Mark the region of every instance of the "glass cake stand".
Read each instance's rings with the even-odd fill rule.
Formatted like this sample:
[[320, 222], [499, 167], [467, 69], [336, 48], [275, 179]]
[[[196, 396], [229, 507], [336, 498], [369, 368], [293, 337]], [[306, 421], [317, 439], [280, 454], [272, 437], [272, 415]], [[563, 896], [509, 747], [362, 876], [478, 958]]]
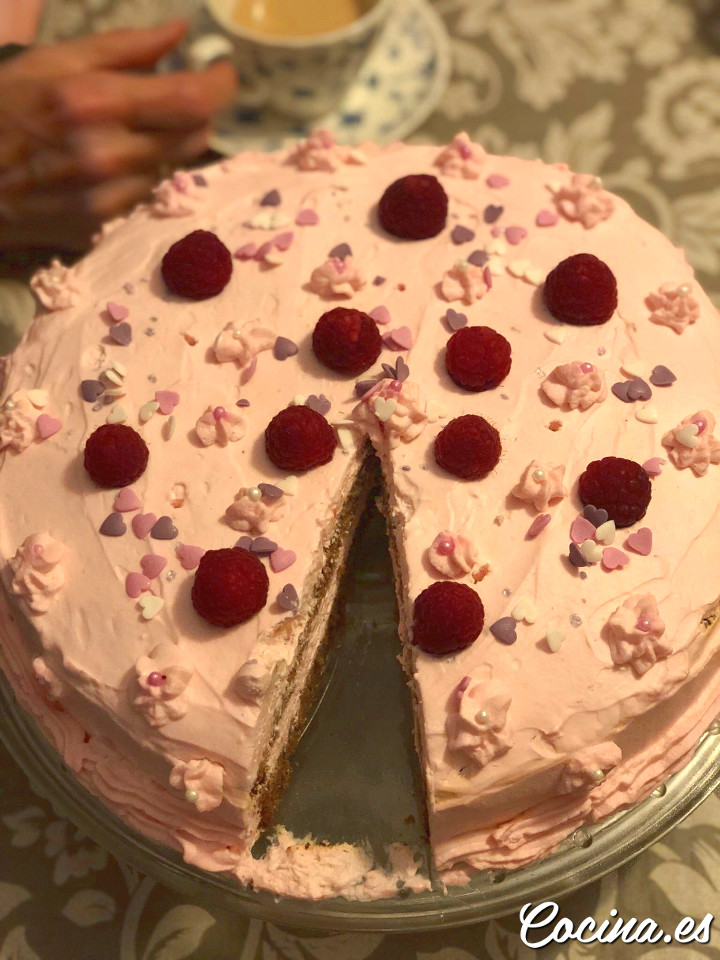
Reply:
[[[467, 887], [362, 903], [336, 899], [314, 902], [283, 898], [242, 888], [234, 879], [188, 866], [177, 853], [152, 842], [123, 823], [80, 785], [34, 722], [18, 704], [7, 680], [0, 672], [0, 735], [38, 793], [50, 800], [57, 810], [118, 857], [196, 901], [281, 924], [312, 929], [401, 932], [465, 924], [517, 912], [526, 901], [555, 900], [597, 879], [635, 857], [691, 813], [720, 783], [720, 722], [713, 723], [685, 768], [671, 777], [646, 800], [597, 824], [575, 831], [554, 854], [516, 871], [484, 871]], [[413, 743], [410, 699], [397, 657], [396, 610], [384, 523], [374, 508], [369, 508], [353, 548], [352, 576], [346, 584], [344, 625], [337, 637], [338, 656], [330, 659], [324, 696], [310, 719], [293, 758], [293, 775], [276, 819], [300, 838], [310, 833], [319, 840], [367, 843], [382, 863], [385, 845], [400, 840], [424, 850], [422, 794]]]

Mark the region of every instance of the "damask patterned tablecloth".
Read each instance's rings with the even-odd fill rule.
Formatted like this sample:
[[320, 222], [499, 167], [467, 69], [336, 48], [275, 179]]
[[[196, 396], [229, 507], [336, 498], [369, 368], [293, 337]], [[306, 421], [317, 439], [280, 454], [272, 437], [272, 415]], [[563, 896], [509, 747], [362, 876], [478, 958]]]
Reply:
[[[639, 212], [685, 248], [703, 284], [720, 303], [720, 58], [711, 45], [712, 30], [698, 19], [697, 10], [683, 0], [441, 0], [436, 5], [450, 32], [455, 69], [441, 105], [411, 140], [444, 142], [461, 127], [492, 151], [567, 161], [574, 169], [600, 174], [608, 187], [624, 195]], [[47, 802], [35, 796], [11, 758], [0, 748], [0, 960], [430, 960], [518, 960], [538, 954], [520, 941], [518, 917], [416, 936], [298, 932], [222, 914], [190, 902], [112, 858], [54, 813]], [[615, 908], [622, 917], [653, 917], [664, 930], [671, 930], [681, 917], [720, 912], [720, 800], [713, 796], [683, 824], [627, 867], [562, 902], [562, 913], [577, 922], [591, 914], [600, 922]], [[45, 37], [158, 19], [157, 6], [149, 0], [50, 0], [43, 28]], [[720, 958], [720, 928], [708, 945], [552, 945], [542, 955], [567, 960], [643, 957], [647, 960]], [[712, 18], [714, 0], [705, 0], [701, 8]], [[22, 307], [22, 290], [12, 292], [16, 306]], [[194, 0], [184, 0], [183, 11], [191, 10]]]

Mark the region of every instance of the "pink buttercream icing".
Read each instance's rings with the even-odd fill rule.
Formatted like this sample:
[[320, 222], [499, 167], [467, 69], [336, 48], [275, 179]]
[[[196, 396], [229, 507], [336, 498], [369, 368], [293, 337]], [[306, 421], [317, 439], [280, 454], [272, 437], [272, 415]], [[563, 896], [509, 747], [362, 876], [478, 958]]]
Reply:
[[254, 488], [240, 488], [233, 502], [227, 509], [225, 515], [229, 526], [238, 531], [246, 533], [263, 534], [267, 532], [270, 524], [278, 521], [285, 516], [287, 509], [287, 498], [283, 496], [273, 499], [265, 496], [255, 499], [250, 496], [250, 491]]
[[36, 424], [40, 408], [33, 404], [26, 390], [19, 390], [10, 395], [0, 409], [0, 451], [6, 448], [10, 448], [18, 452], [25, 450], [36, 438]]
[[565, 469], [564, 465], [552, 466], [533, 459], [525, 469], [519, 482], [511, 491], [513, 496], [520, 500], [532, 503], [537, 511], [545, 511], [551, 503], [556, 502], [566, 496], [567, 492], [563, 484]]
[[481, 146], [472, 142], [467, 133], [461, 132], [456, 135], [450, 143], [441, 150], [434, 162], [443, 175], [473, 180], [478, 179], [480, 175], [480, 170], [487, 154]]
[[672, 646], [669, 640], [663, 638], [665, 631], [665, 624], [661, 618], [655, 597], [649, 594], [631, 596], [610, 616], [604, 631], [610, 648], [612, 659], [616, 665], [630, 665], [636, 676], [641, 677], [659, 660], [668, 656], [672, 651]]
[[649, 318], [651, 322], [669, 327], [677, 333], [682, 333], [688, 326], [694, 324], [700, 317], [700, 306], [698, 300], [692, 295], [689, 285], [666, 283], [661, 286], [658, 291], [650, 294], [645, 299], [645, 305], [652, 311]]
[[557, 792], [561, 795], [594, 787], [603, 781], [607, 773], [619, 765], [622, 759], [622, 752], [619, 746], [613, 741], [607, 741], [579, 750], [568, 758], [563, 769]]
[[557, 366], [541, 383], [541, 388], [550, 401], [557, 406], [572, 409], [586, 410], [593, 405], [600, 403], [606, 399], [608, 393], [604, 374], [595, 366], [586, 362], [575, 361]]
[[325, 297], [339, 296], [350, 297], [365, 285], [366, 281], [362, 271], [355, 264], [352, 257], [348, 256], [344, 259], [332, 257], [313, 270], [309, 283], [310, 290], [319, 295]]
[[134, 697], [133, 702], [134, 706], [143, 713], [150, 726], [158, 728], [185, 716], [189, 707], [189, 700], [185, 693], [194, 673], [191, 659], [176, 644], [163, 643], [156, 646], [150, 654], [139, 657], [135, 665], [138, 685], [142, 692]]
[[36, 679], [40, 687], [43, 689], [48, 700], [54, 701], [60, 699], [65, 691], [65, 685], [49, 667], [46, 660], [42, 657], [37, 657], [32, 662], [32, 668]]
[[196, 423], [195, 430], [197, 436], [204, 447], [214, 444], [225, 447], [229, 442], [237, 442], [245, 436], [246, 428], [245, 419], [238, 413], [231, 409], [208, 406]]
[[603, 189], [599, 179], [591, 175], [573, 174], [569, 185], [564, 185], [554, 192], [554, 201], [560, 213], [567, 219], [573, 221], [579, 221], [586, 229], [590, 229], [611, 216], [615, 208], [615, 204], [612, 194]]
[[460, 300], [469, 305], [482, 298], [488, 291], [487, 275], [483, 268], [465, 261], [457, 261], [454, 266], [445, 272], [440, 284], [440, 291], [443, 299], [449, 302]]
[[[222, 803], [224, 790], [224, 769], [221, 764], [205, 759], [192, 759], [188, 761], [176, 763], [171, 770], [169, 778], [170, 785], [177, 789], [186, 791], [186, 797], [196, 808], [201, 813], [212, 811]], [[191, 790], [196, 796], [191, 800], [187, 795]]]
[[201, 201], [203, 193], [207, 196], [207, 188], [201, 188], [195, 182], [192, 175], [183, 171], [176, 171], [170, 178], [162, 181], [153, 191], [153, 200], [150, 206], [151, 213], [158, 217], [180, 217], [195, 213]]
[[278, 335], [272, 330], [259, 324], [259, 321], [248, 321], [239, 328], [232, 322], [228, 323], [215, 339], [213, 349], [218, 362], [236, 361], [239, 365], [245, 367], [258, 353], [271, 349]]
[[78, 267], [65, 267], [58, 259], [53, 259], [49, 267], [38, 270], [31, 279], [30, 286], [38, 299], [45, 308], [51, 311], [63, 310], [76, 305], [84, 291], [83, 286], [78, 277]]
[[317, 171], [334, 172], [343, 164], [364, 164], [364, 156], [360, 150], [339, 146], [332, 135], [328, 130], [319, 129], [312, 132], [308, 138], [298, 144], [288, 158], [288, 162], [295, 165], [299, 169], [305, 171]]
[[11, 573], [10, 586], [11, 592], [19, 598], [32, 614], [44, 614], [49, 610], [56, 596], [65, 584], [65, 573], [61, 562], [67, 550], [62, 543], [55, 539], [47, 531], [27, 537], [9, 563]]
[[506, 753], [512, 745], [512, 741], [505, 733], [507, 715], [512, 699], [509, 688], [503, 683], [492, 679], [474, 684], [471, 677], [460, 684], [452, 699], [446, 724], [447, 746], [449, 751], [462, 751], [481, 768], [494, 759]]
[[713, 435], [716, 424], [715, 416], [707, 410], [700, 410], [685, 419], [676, 427], [666, 433], [662, 439], [662, 444], [667, 448], [670, 459], [679, 469], [690, 467], [696, 476], [704, 476], [711, 464], [720, 464], [720, 441]]
[[437, 574], [453, 579], [457, 579], [471, 573], [478, 561], [478, 551], [476, 546], [465, 531], [453, 532], [446, 530], [438, 534], [428, 549], [427, 556], [430, 565]]
[[402, 382], [384, 379], [364, 395], [350, 415], [351, 419], [361, 427], [374, 442], [386, 442], [392, 450], [401, 444], [406, 444], [418, 438], [424, 430], [428, 420], [425, 404], [421, 400], [421, 389], [417, 383], [407, 380]]

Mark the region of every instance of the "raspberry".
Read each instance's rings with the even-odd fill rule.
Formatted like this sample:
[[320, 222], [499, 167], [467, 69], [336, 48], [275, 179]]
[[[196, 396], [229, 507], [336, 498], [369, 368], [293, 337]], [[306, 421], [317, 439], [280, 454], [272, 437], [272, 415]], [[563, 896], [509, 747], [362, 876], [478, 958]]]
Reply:
[[652, 492], [650, 478], [641, 465], [629, 459], [614, 457], [607, 457], [590, 463], [579, 479], [578, 493], [583, 504], [606, 510], [609, 518], [615, 522], [616, 527], [627, 527], [640, 520], [645, 514], [651, 499]]
[[325, 366], [335, 371], [350, 375], [357, 375], [367, 370], [377, 360], [382, 348], [382, 339], [375, 322], [368, 314], [355, 309], [338, 307], [323, 314], [317, 322], [312, 335], [312, 344], [315, 355]]
[[510, 343], [500, 334], [491, 328], [483, 326], [474, 326], [461, 328], [451, 336], [447, 344], [445, 361], [448, 373], [455, 383], [464, 389], [479, 392], [497, 387], [509, 373], [512, 364]]
[[265, 448], [268, 456], [274, 465], [281, 469], [296, 472], [305, 471], [327, 463], [332, 459], [336, 445], [336, 437], [333, 428], [321, 414], [305, 406], [290, 406], [277, 414], [270, 422], [265, 431]]
[[161, 269], [163, 278], [168, 288], [172, 293], [191, 300], [204, 300], [218, 295], [225, 287], [229, 281], [232, 273], [232, 258], [229, 250], [214, 233], [203, 230], [195, 230], [171, 246], [163, 258]]
[[591, 254], [583, 253], [569, 257], [558, 264], [548, 275], [545, 281], [543, 293], [545, 305], [553, 316], [560, 321], [576, 325], [596, 325], [608, 321], [617, 306], [617, 284], [614, 274], [603, 261]]
[[191, 596], [194, 608], [200, 616], [213, 625], [228, 628], [246, 622], [266, 605], [269, 583], [267, 571], [259, 558], [248, 551], [240, 548], [224, 548], [205, 552], [201, 560], [195, 575]]
[[435, 177], [427, 174], [416, 174], [400, 178], [387, 187], [380, 200], [378, 209], [380, 222], [388, 233], [404, 239], [417, 240], [433, 237], [445, 229], [448, 207], [448, 198], [442, 186]]
[[482, 417], [470, 413], [451, 420], [435, 438], [434, 453], [437, 464], [450, 473], [467, 480], [477, 480], [486, 476], [498, 463], [502, 449], [498, 431]]
[[478, 594], [468, 585], [450, 581], [442, 581], [431, 584], [416, 598], [414, 606], [413, 643], [427, 653], [438, 655], [450, 654], [468, 647], [477, 639], [484, 625], [484, 607]]
[[132, 427], [121, 424], [104, 424], [94, 431], [88, 439], [84, 450], [84, 468], [98, 486], [109, 488], [124, 487], [136, 481], [145, 471], [149, 457], [149, 450], [144, 440]]

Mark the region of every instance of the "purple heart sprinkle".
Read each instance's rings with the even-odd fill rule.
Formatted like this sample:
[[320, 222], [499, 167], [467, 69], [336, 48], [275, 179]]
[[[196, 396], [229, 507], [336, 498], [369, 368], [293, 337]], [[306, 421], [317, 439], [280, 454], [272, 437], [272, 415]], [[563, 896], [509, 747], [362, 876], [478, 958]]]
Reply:
[[669, 386], [676, 381], [676, 377], [670, 369], [663, 365], [658, 365], [654, 367], [649, 379], [654, 386], [662, 387]]
[[620, 400], [626, 403], [632, 403], [633, 401], [628, 392], [631, 381], [615, 382], [611, 388], [612, 393]]
[[178, 534], [178, 530], [174, 525], [171, 518], [165, 514], [157, 520], [151, 529], [150, 534], [151, 538], [159, 540], [171, 540], [176, 538]]
[[583, 554], [579, 546], [574, 542], [569, 545], [569, 558], [570, 562], [574, 567], [578, 568], [591, 565], [590, 563]]
[[494, 223], [501, 215], [504, 209], [502, 206], [490, 204], [484, 209], [483, 216], [485, 223], [490, 224]]
[[396, 368], [391, 365], [386, 363], [382, 363], [382, 368], [388, 378], [393, 380], [397, 379], [396, 374]]
[[245, 408], [250, 406], [250, 401], [246, 399], [242, 398], [237, 401], [235, 405], [238, 407]]
[[386, 278], [380, 275], [378, 275], [372, 281], [373, 285], [378, 286], [382, 285], [386, 282]]
[[487, 264], [489, 258], [487, 253], [482, 250], [475, 250], [467, 257], [467, 262], [475, 266], [482, 267]]
[[245, 535], [238, 539], [234, 546], [236, 548], [243, 549], [249, 551], [251, 550], [253, 539], [252, 537]]
[[475, 232], [466, 226], [457, 224], [451, 232], [450, 237], [453, 243], [460, 244], [471, 241], [475, 238]]
[[410, 371], [408, 366], [402, 357], [399, 357], [395, 366], [395, 379], [403, 383], [409, 376]]
[[114, 512], [105, 519], [99, 529], [100, 534], [109, 537], [119, 537], [124, 535], [127, 531], [127, 527], [120, 513]]
[[277, 189], [272, 189], [265, 194], [260, 201], [260, 206], [278, 206], [281, 202], [281, 195]]
[[493, 623], [489, 628], [491, 633], [501, 642], [507, 645], [510, 645], [517, 641], [516, 622], [513, 617], [508, 616], [501, 618]]
[[591, 524], [597, 528], [607, 521], [609, 519], [609, 515], [607, 511], [601, 508], [597, 508], [593, 505], [589, 504], [584, 507], [583, 512], [583, 517], [588, 520]]
[[104, 386], [101, 381], [95, 380], [83, 380], [80, 386], [81, 390], [81, 394], [84, 400], [89, 403], [94, 403], [101, 395], [104, 391]]
[[268, 555], [278, 549], [278, 544], [267, 538], [262, 536], [254, 539], [250, 548], [252, 553], [262, 556]]
[[634, 378], [629, 383], [627, 387], [627, 392], [628, 398], [632, 401], [644, 401], [649, 400], [652, 396], [652, 391], [649, 385], [641, 378]]
[[127, 322], [121, 322], [112, 326], [109, 331], [109, 335], [118, 345], [127, 346], [132, 342], [132, 330], [131, 325]]
[[456, 331], [466, 326], [468, 322], [467, 315], [461, 312], [456, 311], [449, 307], [444, 317], [444, 318], [451, 331]]
[[318, 413], [324, 416], [331, 410], [331, 403], [324, 394], [318, 396], [314, 395], [309, 395], [306, 401], [306, 406]]
[[123, 289], [127, 295], [132, 295], [134, 292], [134, 284], [130, 282], [123, 283]]
[[347, 243], [340, 243], [331, 249], [328, 255], [331, 258], [344, 259], [353, 255], [350, 247]]
[[295, 588], [292, 584], [286, 584], [277, 598], [277, 602], [281, 609], [291, 612], [296, 612], [299, 607], [299, 597]]
[[273, 352], [276, 359], [282, 361], [297, 354], [299, 348], [295, 342], [283, 336], [280, 336], [276, 339]]
[[376, 386], [378, 381], [373, 379], [367, 379], [369, 380], [358, 381], [355, 385], [355, 392], [358, 397], [362, 397], [363, 396]]
[[510, 226], [505, 229], [505, 240], [512, 245], [518, 245], [527, 235], [527, 231], [524, 227], [518, 226]]
[[525, 540], [531, 540], [538, 536], [541, 531], [551, 522], [551, 515], [546, 513], [537, 516], [532, 522], [525, 536]]
[[412, 468], [408, 465], [403, 465], [401, 468], [402, 471], [409, 472], [411, 469]]
[[208, 184], [206, 177], [200, 173], [194, 173], [193, 178], [194, 184], [200, 187], [206, 187]]
[[262, 491], [263, 495], [269, 499], [278, 499], [283, 496], [283, 492], [278, 486], [264, 482], [258, 483], [258, 488]]

